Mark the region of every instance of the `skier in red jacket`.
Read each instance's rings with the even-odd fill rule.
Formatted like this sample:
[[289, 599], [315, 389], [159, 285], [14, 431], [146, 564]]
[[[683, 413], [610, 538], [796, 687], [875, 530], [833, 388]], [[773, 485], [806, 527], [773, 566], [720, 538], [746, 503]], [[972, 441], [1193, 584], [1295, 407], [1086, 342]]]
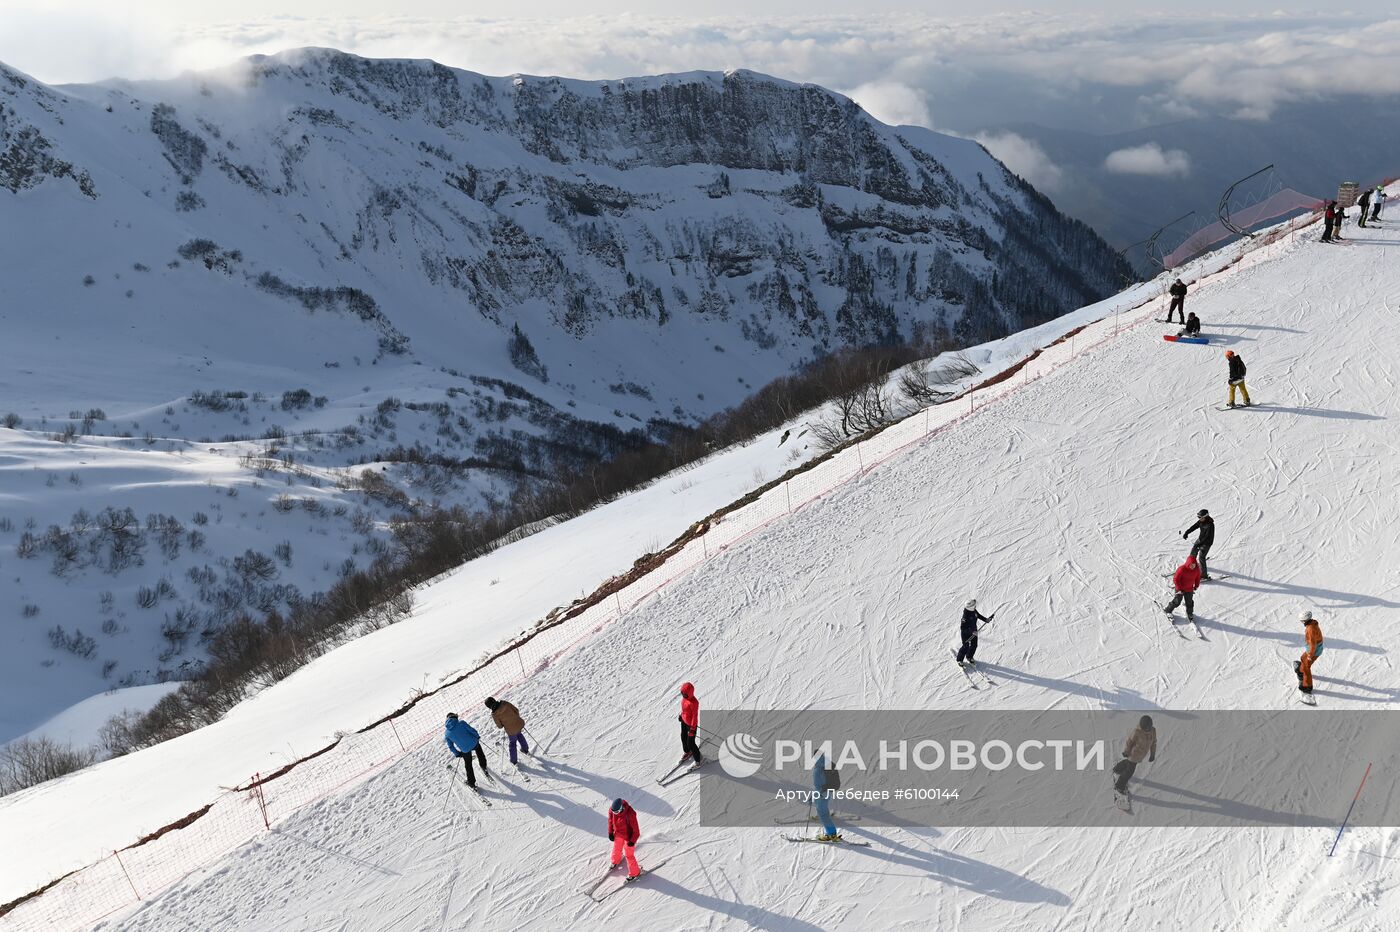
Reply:
[[635, 854], [635, 845], [639, 837], [639, 827], [636, 812], [623, 798], [617, 798], [612, 803], [608, 818], [608, 837], [613, 844], [610, 866], [614, 869], [621, 865], [625, 853], [628, 868], [628, 881], [635, 880], [641, 873]]
[[691, 758], [697, 767], [704, 762], [698, 748], [697, 736], [700, 705], [692, 683], [686, 682], [680, 687], [681, 707], [679, 718], [681, 725], [681, 742], [684, 753], [681, 759]]
[[1170, 616], [1176, 607], [1185, 602], [1188, 621], [1194, 622], [1194, 593], [1198, 589], [1201, 578], [1201, 571], [1195, 556], [1189, 556], [1173, 575], [1173, 582], [1176, 593], [1174, 597], [1164, 608], [1164, 612]]

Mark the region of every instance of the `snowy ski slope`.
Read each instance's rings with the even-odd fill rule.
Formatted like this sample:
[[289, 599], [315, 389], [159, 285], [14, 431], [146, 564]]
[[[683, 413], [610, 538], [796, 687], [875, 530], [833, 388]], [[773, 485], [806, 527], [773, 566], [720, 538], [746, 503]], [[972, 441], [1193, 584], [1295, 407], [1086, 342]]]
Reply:
[[[128, 929], [653, 928], [992, 928], [1387, 929], [1398, 914], [1394, 830], [1350, 830], [1330, 861], [1328, 830], [845, 829], [871, 848], [835, 850], [782, 845], [771, 829], [720, 830], [695, 827], [696, 776], [663, 789], [653, 779], [675, 755], [676, 686], [692, 679], [707, 707], [1131, 709], [1251, 708], [1297, 710], [1283, 657], [1299, 650], [1298, 610], [1311, 607], [1321, 618], [1329, 649], [1314, 671], [1323, 708], [1388, 708], [1398, 697], [1388, 645], [1400, 630], [1400, 503], [1393, 494], [1400, 278], [1393, 259], [1400, 234], [1381, 229], [1329, 248], [1312, 232], [1195, 289], [1189, 300], [1213, 346], [1166, 345], [1157, 325], [1134, 327], [708, 561], [510, 695], [557, 763], [527, 784], [507, 773], [488, 813], [469, 813], [445, 791], [442, 749], [434, 742], [360, 785], [308, 807], [225, 860], [103, 927]], [[1151, 604], [1186, 548], [1179, 533], [1207, 506], [1219, 526], [1211, 567], [1234, 577], [1203, 588], [1196, 603], [1204, 640], [1178, 638]], [[635, 887], [596, 905], [577, 892], [604, 866], [606, 800], [626, 795], [642, 819], [641, 864], [667, 863]], [[973, 693], [947, 657], [961, 603], [973, 594], [998, 613], [978, 655], [999, 686]], [[1223, 412], [1225, 347], [1244, 354], [1257, 409]], [[1157, 761], [1139, 775], [1170, 787], [1175, 766], [1167, 733]], [[1355, 786], [1320, 774], [1313, 791], [1349, 798]], [[1376, 793], [1393, 792], [1394, 775], [1372, 774]], [[1363, 756], [1337, 769], [1360, 776]]]

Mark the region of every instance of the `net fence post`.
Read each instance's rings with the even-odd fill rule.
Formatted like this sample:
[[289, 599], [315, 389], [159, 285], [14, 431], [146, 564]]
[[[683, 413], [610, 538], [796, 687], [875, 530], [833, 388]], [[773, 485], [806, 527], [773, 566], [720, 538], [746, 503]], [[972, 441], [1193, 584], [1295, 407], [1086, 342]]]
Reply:
[[259, 806], [260, 812], [265, 828], [270, 831], [270, 823], [265, 796], [262, 787], [260, 776], [260, 772], [255, 773], [253, 787], [254, 796]]

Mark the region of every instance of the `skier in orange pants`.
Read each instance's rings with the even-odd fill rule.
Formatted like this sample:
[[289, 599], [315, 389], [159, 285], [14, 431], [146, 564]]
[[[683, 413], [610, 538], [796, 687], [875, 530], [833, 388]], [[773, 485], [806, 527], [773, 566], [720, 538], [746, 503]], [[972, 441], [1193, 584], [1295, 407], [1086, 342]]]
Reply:
[[1298, 677], [1300, 691], [1305, 694], [1311, 694], [1313, 690], [1313, 681], [1311, 673], [1313, 663], [1323, 651], [1323, 636], [1318, 623], [1314, 618], [1311, 611], [1305, 611], [1300, 619], [1304, 627], [1306, 642], [1306, 646], [1299, 661], [1295, 663], [1295, 671]]

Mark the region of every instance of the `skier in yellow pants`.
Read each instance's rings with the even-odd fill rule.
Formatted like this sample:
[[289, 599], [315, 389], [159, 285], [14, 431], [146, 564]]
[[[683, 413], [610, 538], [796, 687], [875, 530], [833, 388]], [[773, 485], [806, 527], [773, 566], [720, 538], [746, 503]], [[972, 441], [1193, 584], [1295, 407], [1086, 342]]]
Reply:
[[1250, 406], [1251, 402], [1245, 383], [1246, 368], [1242, 358], [1228, 349], [1225, 354], [1227, 358], [1229, 369], [1229, 386], [1228, 407], [1236, 407], [1235, 399], [1237, 387], [1242, 394], [1244, 406]]

